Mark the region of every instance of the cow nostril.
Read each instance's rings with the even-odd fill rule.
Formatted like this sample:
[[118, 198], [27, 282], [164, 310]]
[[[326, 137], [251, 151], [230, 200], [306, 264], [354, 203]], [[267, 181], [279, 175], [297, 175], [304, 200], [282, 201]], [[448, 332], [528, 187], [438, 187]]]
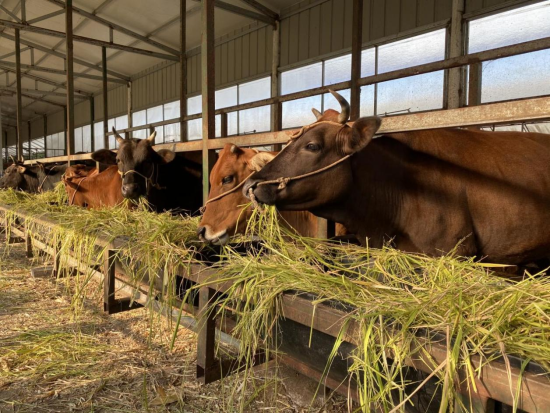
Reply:
[[206, 228], [207, 227], [201, 226], [199, 227], [198, 227], [197, 231], [197, 235], [200, 236], [205, 234]]

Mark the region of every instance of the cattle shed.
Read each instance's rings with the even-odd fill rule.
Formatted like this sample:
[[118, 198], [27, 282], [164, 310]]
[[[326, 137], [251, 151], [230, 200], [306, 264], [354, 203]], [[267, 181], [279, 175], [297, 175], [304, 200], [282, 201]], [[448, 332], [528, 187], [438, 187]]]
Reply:
[[[155, 129], [155, 150], [169, 149], [202, 165], [203, 203], [208, 199], [210, 174], [218, 153], [228, 142], [242, 147], [280, 149], [289, 141], [289, 133], [316, 120], [311, 108], [322, 111], [341, 108], [329, 91], [337, 91], [350, 102], [350, 122], [375, 114], [383, 119], [379, 134], [453, 127], [550, 133], [550, 0], [75, 0], [0, 0], [0, 166], [0, 172], [16, 158], [26, 165], [68, 163], [90, 159], [93, 151], [118, 148], [113, 127], [123, 136], [144, 139]], [[57, 238], [49, 245], [46, 234], [57, 233], [56, 221], [45, 217], [37, 219], [8, 206], [0, 205], [8, 242], [25, 241], [29, 258], [35, 248], [52, 257], [57, 275], [68, 268], [91, 274], [104, 283], [104, 310], [109, 314], [129, 310], [161, 297], [166, 285], [133, 285], [115, 241], [97, 238], [90, 249], [102, 252], [100, 258], [84, 263], [69, 250], [60, 264], [61, 241]], [[467, 367], [477, 371], [475, 398], [463, 396], [472, 389], [456, 385], [463, 398], [456, 411], [505, 412], [508, 405], [530, 412], [550, 412], [548, 372], [541, 365], [502, 354], [504, 360], [474, 358]], [[325, 354], [341, 336], [343, 314], [350, 309], [315, 304], [311, 297], [284, 295], [280, 302], [286, 317], [283, 331], [294, 339], [281, 361], [359, 403], [362, 398], [352, 386], [342, 386], [346, 376], [326, 374], [311, 353]], [[207, 311], [210, 301], [233, 290], [225, 279], [200, 289], [194, 304], [181, 299], [170, 310], [155, 301], [155, 309], [190, 328], [199, 330], [196, 374], [207, 384], [242, 367], [219, 362], [214, 355], [216, 338], [231, 342], [232, 320], [218, 320]], [[426, 382], [445, 365], [450, 345], [442, 340], [430, 345], [431, 360], [409, 359], [403, 363], [425, 373]], [[223, 278], [216, 272], [195, 264], [174, 269], [174, 279], [198, 286], [210, 276]], [[317, 236], [326, 240], [335, 231], [327, 221], [318, 217]], [[173, 309], [178, 307], [202, 317], [199, 323]], [[260, 351], [251, 357], [259, 363], [270, 357]], [[128, 296], [115, 299], [115, 288]], [[321, 347], [311, 350], [312, 339]]]

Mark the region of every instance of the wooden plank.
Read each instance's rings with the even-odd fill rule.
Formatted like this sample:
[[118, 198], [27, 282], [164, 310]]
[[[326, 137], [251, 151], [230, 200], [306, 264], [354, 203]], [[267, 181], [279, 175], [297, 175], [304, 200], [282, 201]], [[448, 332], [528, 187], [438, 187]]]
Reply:
[[352, 35], [353, 13], [353, 0], [345, 0], [344, 5], [344, 17], [343, 44], [343, 48], [346, 49], [350, 48], [352, 44]]
[[197, 378], [202, 379], [203, 383], [207, 385], [208, 381], [207, 371], [215, 367], [215, 320], [210, 307], [211, 301], [214, 297], [214, 290], [208, 287], [204, 287], [199, 290], [199, 312], [198, 317], [199, 321], [198, 328], [197, 353]]
[[221, 84], [221, 73], [222, 69], [221, 64], [221, 48], [219, 47], [215, 47], [215, 70], [214, 68], [215, 74], [215, 85], [217, 86]]
[[65, 63], [66, 65], [66, 74], [67, 96], [66, 104], [67, 114], [66, 137], [66, 153], [68, 157], [68, 164], [71, 165], [71, 157], [75, 152], [75, 138], [74, 89], [74, 66], [73, 27], [73, 11], [72, 0], [66, 0], [65, 9], [66, 54], [67, 58]]
[[362, 40], [363, 44], [364, 44], [370, 41], [371, 23], [371, 15], [372, 1], [374, 0], [365, 0], [364, 2], [363, 13], [363, 21]]
[[454, 0], [439, 0], [435, 2], [435, 21], [440, 21], [445, 20], [451, 18], [452, 12], [452, 1]]
[[17, 160], [22, 160], [23, 158], [22, 125], [23, 125], [22, 112], [21, 77], [21, 65], [20, 34], [19, 29], [15, 29], [16, 74], [16, 112], [17, 124], [16, 131], [17, 135], [16, 148], [16, 156]]
[[[452, 9], [451, 26], [449, 31], [448, 52], [448, 57], [452, 58], [463, 55], [464, 45], [463, 20], [464, 6], [464, 0], [452, 0]], [[465, 104], [464, 100], [465, 95], [464, 90], [464, 77], [465, 71], [463, 67], [450, 69], [447, 72], [446, 108], [458, 108]]]
[[103, 149], [109, 149], [108, 134], [108, 100], [107, 77], [107, 64], [106, 49], [104, 46], [102, 49], [102, 70], [103, 80], [102, 84], [103, 116]]

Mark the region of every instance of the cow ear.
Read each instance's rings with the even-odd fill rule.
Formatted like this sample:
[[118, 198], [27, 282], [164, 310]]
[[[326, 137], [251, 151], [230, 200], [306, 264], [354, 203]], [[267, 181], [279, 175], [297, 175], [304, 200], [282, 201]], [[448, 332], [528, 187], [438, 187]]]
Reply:
[[256, 172], [260, 171], [263, 167], [273, 159], [276, 155], [273, 154], [269, 152], [260, 152], [253, 157], [252, 157], [248, 163], [250, 169]]
[[172, 162], [175, 158], [176, 156], [175, 152], [167, 149], [162, 149], [157, 152], [158, 155], [163, 159], [163, 163], [168, 163]]
[[93, 152], [91, 156], [94, 161], [104, 164], [109, 165], [116, 165], [116, 154], [113, 152], [107, 149], [103, 149]]
[[18, 165], [17, 168], [18, 173], [23, 174], [25, 173], [26, 169], [26, 167], [22, 165]]
[[379, 128], [381, 124], [381, 118], [374, 116], [376, 117], [369, 117], [361, 118], [355, 122], [351, 128], [345, 128], [339, 133], [344, 135], [339, 140], [341, 154], [350, 155], [363, 149], [368, 145]]

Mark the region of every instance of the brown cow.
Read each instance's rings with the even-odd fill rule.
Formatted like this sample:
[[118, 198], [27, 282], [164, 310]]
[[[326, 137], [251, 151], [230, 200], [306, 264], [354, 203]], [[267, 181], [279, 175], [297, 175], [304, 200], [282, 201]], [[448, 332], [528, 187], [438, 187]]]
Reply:
[[[251, 173], [260, 169], [275, 156], [278, 152], [259, 152], [253, 149], [244, 148], [228, 143], [220, 153], [219, 157], [210, 174], [211, 189], [209, 195], [210, 200], [227, 192], [226, 196], [207, 204], [198, 229], [199, 235], [202, 241], [217, 244], [224, 244], [228, 242], [230, 235], [245, 232], [248, 219], [252, 212], [251, 208], [245, 208], [250, 202], [238, 189], [232, 192], [228, 192], [240, 185]], [[312, 237], [317, 236], [317, 218], [308, 212], [302, 211], [282, 212], [283, 222], [303, 236]], [[337, 235], [345, 234], [345, 230], [337, 224]]]
[[[382, 121], [377, 117], [361, 118], [350, 127], [345, 125], [349, 115], [349, 105], [341, 96], [334, 94], [343, 106], [339, 123], [320, 123], [303, 130], [284, 151], [247, 181], [242, 190], [246, 193], [251, 189], [258, 200], [267, 204], [274, 204], [284, 210], [308, 210], [317, 215], [343, 223], [364, 244], [379, 248], [390, 239], [398, 249], [435, 255], [450, 251], [462, 240], [459, 253], [500, 263], [520, 264], [550, 257], [550, 136], [536, 133], [506, 132], [487, 132], [456, 129], [428, 130], [386, 135], [373, 139]], [[314, 174], [278, 185], [264, 182], [300, 176], [307, 173]]]
[[[76, 205], [92, 209], [115, 206], [121, 204], [124, 198], [121, 191], [122, 181], [121, 177], [116, 166], [111, 166], [100, 173], [92, 172], [86, 176], [78, 175], [67, 176], [63, 179], [70, 205]], [[71, 173], [75, 173], [74, 169]]]

